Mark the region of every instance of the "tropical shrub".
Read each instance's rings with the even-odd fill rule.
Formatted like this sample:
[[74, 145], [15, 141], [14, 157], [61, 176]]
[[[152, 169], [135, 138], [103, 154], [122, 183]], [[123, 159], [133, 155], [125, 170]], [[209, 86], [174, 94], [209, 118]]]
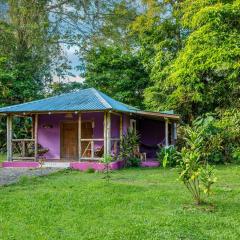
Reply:
[[169, 167], [175, 167], [177, 164], [178, 157], [178, 153], [175, 147], [173, 146], [170, 146], [162, 148], [157, 152], [157, 159], [164, 168]]
[[235, 108], [234, 108], [219, 112], [219, 117], [216, 121], [215, 125], [220, 129], [220, 136], [222, 140], [221, 142], [222, 148], [221, 154], [222, 154], [223, 161], [224, 163], [233, 162], [240, 163], [240, 114], [239, 107]]
[[211, 192], [211, 187], [216, 181], [217, 180], [215, 175], [215, 171], [214, 167], [208, 164], [204, 165], [206, 166], [200, 168], [200, 174], [199, 174], [201, 182], [200, 188], [204, 191], [203, 192], [209, 196], [209, 195]]
[[103, 157], [102, 162], [104, 163], [105, 167], [103, 172], [104, 174], [104, 179], [109, 183], [111, 177], [110, 172], [111, 174], [110, 167], [110, 163], [112, 162], [112, 158], [111, 155], [104, 155], [104, 159]]
[[[240, 113], [235, 108], [235, 110], [220, 112], [214, 115], [206, 115], [200, 119], [200, 117], [193, 121], [191, 127], [194, 132], [200, 134], [203, 139], [200, 146], [202, 153], [202, 161], [205, 161], [209, 163], [219, 164], [219, 163], [240, 162], [239, 145], [240, 147]], [[181, 134], [179, 134], [180, 138], [178, 140], [178, 146], [180, 149], [188, 144], [186, 136], [189, 134], [189, 126], [182, 126], [180, 129]]]
[[186, 146], [181, 149], [179, 163], [179, 174], [180, 174], [179, 178], [184, 184], [192, 195], [196, 203], [197, 204], [201, 204], [203, 200], [202, 193], [207, 194], [208, 197], [211, 192], [212, 185], [216, 182], [216, 178], [214, 174], [214, 167], [210, 166], [204, 158], [207, 156], [204, 150], [206, 146], [205, 137], [205, 129], [196, 127], [194, 122], [194, 127], [187, 126], [185, 130], [186, 130], [185, 140]]
[[128, 161], [128, 166], [135, 167], [139, 167], [140, 165], [141, 159], [137, 157], [131, 157], [133, 158], [129, 158]]
[[121, 140], [120, 145], [120, 158], [124, 160], [126, 164], [126, 166], [136, 166], [137, 162], [140, 162], [140, 160], [138, 156], [137, 157], [139, 142], [139, 137], [136, 132], [135, 132], [130, 129], [126, 133]]

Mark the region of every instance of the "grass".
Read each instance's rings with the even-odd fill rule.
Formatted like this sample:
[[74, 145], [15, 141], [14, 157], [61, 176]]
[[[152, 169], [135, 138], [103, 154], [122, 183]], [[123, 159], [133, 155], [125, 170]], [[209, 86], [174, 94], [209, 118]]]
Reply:
[[109, 184], [104, 181], [101, 173], [85, 173], [74, 171], [65, 171], [49, 176], [31, 179], [27, 178], [22, 178], [20, 183], [6, 187], [0, 187], [0, 239], [30, 240], [45, 239], [69, 240], [78, 239], [110, 240], [114, 239], [118, 240], [125, 239], [133, 240], [138, 239], [162, 239], [195, 239], [240, 239], [240, 213], [239, 209], [240, 203], [240, 166], [222, 166], [217, 169], [218, 182], [213, 189], [215, 193], [209, 200], [211, 204], [198, 207], [194, 205], [190, 195], [177, 179], [177, 170], [147, 169], [131, 169], [115, 172]]
[[0, 151], [0, 163], [4, 161], [6, 161], [6, 154], [5, 153], [1, 153]]

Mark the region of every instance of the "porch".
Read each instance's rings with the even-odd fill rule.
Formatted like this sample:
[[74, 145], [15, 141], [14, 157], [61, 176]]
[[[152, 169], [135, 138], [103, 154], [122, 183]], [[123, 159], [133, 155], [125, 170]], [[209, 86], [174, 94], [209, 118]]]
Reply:
[[[129, 128], [136, 132], [139, 136], [139, 152], [145, 155], [144, 160], [153, 160], [156, 156], [156, 152], [162, 147], [175, 144], [176, 138], [176, 122], [167, 118], [160, 118], [123, 113], [111, 111], [80, 112], [76, 112], [55, 113], [51, 112], [34, 114], [9, 114], [7, 117], [7, 159], [9, 162], [14, 161], [32, 161], [39, 162], [43, 161], [49, 166], [54, 163], [94, 161], [97, 162], [101, 161], [104, 155], [111, 155], [114, 160], [119, 160], [120, 146], [120, 140], [127, 132]], [[31, 138], [21, 139], [13, 138], [14, 134], [13, 129], [13, 119], [26, 117], [32, 119]]]
[[[7, 116], [7, 161], [38, 161], [43, 158], [47, 162], [65, 162], [88, 161], [100, 161], [106, 153], [117, 159], [119, 152], [120, 140], [126, 130], [126, 126], [123, 122], [125, 117], [123, 114], [111, 112], [77, 112], [55, 113], [48, 112], [50, 113], [34, 114], [20, 114], [16, 115], [12, 114]], [[32, 119], [32, 125], [31, 138], [23, 139], [17, 139], [13, 138], [14, 134], [13, 129], [13, 120], [18, 117], [27, 117]]]

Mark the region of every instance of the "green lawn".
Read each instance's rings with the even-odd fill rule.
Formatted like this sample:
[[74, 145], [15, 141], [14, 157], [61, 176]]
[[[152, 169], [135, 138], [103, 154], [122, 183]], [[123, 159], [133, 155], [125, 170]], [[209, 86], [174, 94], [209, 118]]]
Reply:
[[177, 180], [177, 170], [149, 169], [131, 169], [119, 171], [113, 174], [113, 179], [108, 185], [102, 178], [102, 173], [85, 173], [74, 171], [67, 171], [44, 177], [32, 179], [23, 178], [21, 183], [6, 187], [0, 187], [0, 239], [30, 240], [45, 239], [69, 240], [78, 239], [120, 240], [125, 239], [162, 239], [189, 239], [193, 240], [200, 239], [240, 239], [240, 166], [218, 167], [217, 174], [219, 181], [214, 188], [215, 193], [210, 200], [212, 205], [197, 207], [193, 205], [191, 197], [182, 185]]

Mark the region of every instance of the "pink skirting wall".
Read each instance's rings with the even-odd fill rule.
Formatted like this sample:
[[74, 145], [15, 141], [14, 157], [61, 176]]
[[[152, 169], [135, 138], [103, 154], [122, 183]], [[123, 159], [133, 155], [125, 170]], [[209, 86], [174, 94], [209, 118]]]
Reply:
[[[106, 167], [104, 163], [98, 162], [73, 162], [71, 163], [70, 164], [70, 168], [82, 171], [85, 171], [91, 168], [97, 171], [103, 171]], [[120, 169], [124, 167], [124, 162], [122, 161], [116, 161], [111, 163], [110, 162], [109, 166], [111, 170], [116, 170]]]

